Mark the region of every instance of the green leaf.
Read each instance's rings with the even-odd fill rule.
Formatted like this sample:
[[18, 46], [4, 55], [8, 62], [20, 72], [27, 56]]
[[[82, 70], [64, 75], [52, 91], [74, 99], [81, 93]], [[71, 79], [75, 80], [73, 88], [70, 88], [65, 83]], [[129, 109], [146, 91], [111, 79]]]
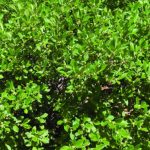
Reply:
[[19, 132], [19, 128], [15, 125], [14, 127], [13, 125], [13, 129], [16, 133]]
[[24, 109], [24, 113], [27, 114], [28, 114], [28, 109]]
[[71, 140], [74, 140], [75, 138], [75, 136], [71, 131], [70, 136]]
[[107, 120], [111, 121], [114, 120], [114, 116], [110, 115], [107, 117]]
[[84, 139], [80, 139], [74, 142], [74, 146], [77, 148], [82, 148], [84, 144]]
[[95, 133], [90, 133], [89, 136], [91, 140], [95, 142], [99, 140], [100, 137]]
[[123, 129], [120, 129], [117, 131], [119, 136], [121, 136], [125, 138], [131, 138], [129, 132], [126, 130], [122, 128]]
[[77, 117], [74, 122], [73, 120], [73, 130], [75, 130], [79, 127], [80, 123], [80, 121]]
[[3, 79], [4, 77], [1, 73], [0, 75], [0, 79]]
[[146, 128], [140, 128], [141, 131], [147, 132], [150, 131]]
[[7, 144], [4, 145], [7, 147], [7, 150], [12, 150], [11, 146]]
[[66, 132], [68, 132], [70, 127], [69, 125], [65, 125], [64, 128]]
[[33, 146], [32, 150], [38, 150], [38, 148], [34, 147]]
[[78, 136], [83, 135], [83, 130], [81, 130], [79, 129], [75, 134], [75, 136]]
[[41, 140], [44, 144], [48, 144], [49, 142], [49, 138], [48, 137], [43, 137]]
[[75, 150], [69, 146], [64, 146], [59, 149], [61, 150]]
[[63, 124], [63, 120], [59, 120], [58, 122], [57, 120], [57, 125], [62, 125]]

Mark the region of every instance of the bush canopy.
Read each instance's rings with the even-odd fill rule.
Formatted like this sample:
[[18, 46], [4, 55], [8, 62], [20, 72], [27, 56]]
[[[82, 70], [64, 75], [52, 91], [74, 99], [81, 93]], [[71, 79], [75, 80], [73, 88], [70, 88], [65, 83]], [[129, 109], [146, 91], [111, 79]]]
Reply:
[[0, 0], [0, 150], [7, 150], [79, 150], [150, 150], [150, 63], [150, 53], [149, 49], [150, 37], [150, 5], [149, 0], [25, 0]]

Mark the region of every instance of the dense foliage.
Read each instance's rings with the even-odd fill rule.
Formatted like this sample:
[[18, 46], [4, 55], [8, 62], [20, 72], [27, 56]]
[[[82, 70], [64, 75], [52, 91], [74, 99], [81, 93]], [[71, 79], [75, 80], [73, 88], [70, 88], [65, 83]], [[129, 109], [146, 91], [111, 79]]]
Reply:
[[150, 34], [149, 30], [150, 20], [150, 7], [149, 0], [81, 0], [0, 0], [0, 150], [31, 150], [47, 150], [51, 149], [72, 150], [78, 149], [89, 150], [146, 150], [150, 149], [150, 111], [149, 107], [150, 103], [150, 59], [149, 44]]

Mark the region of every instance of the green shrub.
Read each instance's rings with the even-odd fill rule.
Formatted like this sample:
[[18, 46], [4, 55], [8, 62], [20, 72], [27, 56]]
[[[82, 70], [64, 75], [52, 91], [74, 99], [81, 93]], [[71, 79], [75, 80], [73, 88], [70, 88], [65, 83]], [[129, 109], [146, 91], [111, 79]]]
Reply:
[[71, 150], [78, 149], [89, 149], [98, 150], [102, 149], [135, 150], [146, 150], [150, 149], [150, 144], [149, 140], [150, 114], [149, 106], [150, 102], [150, 62], [149, 43], [150, 5], [148, 0], [136, 0], [132, 1], [126, 0], [107, 1], [101, 0], [77, 0], [71, 1], [61, 0], [55, 1], [49, 0], [30, 0], [26, 1], [20, 0], [1, 0], [0, 3], [0, 103], [0, 149], [5, 150], [11, 150], [30, 149], [34, 150], [51, 149]]

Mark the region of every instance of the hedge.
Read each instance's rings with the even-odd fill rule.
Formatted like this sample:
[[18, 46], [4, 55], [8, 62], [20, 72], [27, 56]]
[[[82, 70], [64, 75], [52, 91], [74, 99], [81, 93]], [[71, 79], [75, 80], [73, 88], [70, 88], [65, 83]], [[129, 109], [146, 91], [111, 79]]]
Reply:
[[0, 150], [48, 150], [53, 149], [68, 150], [85, 149], [92, 150], [146, 150], [150, 149], [150, 90], [150, 54], [149, 50], [150, 34], [149, 30], [150, 20], [150, 7], [149, 0], [88, 0], [26, 0], [1, 0], [0, 3]]

